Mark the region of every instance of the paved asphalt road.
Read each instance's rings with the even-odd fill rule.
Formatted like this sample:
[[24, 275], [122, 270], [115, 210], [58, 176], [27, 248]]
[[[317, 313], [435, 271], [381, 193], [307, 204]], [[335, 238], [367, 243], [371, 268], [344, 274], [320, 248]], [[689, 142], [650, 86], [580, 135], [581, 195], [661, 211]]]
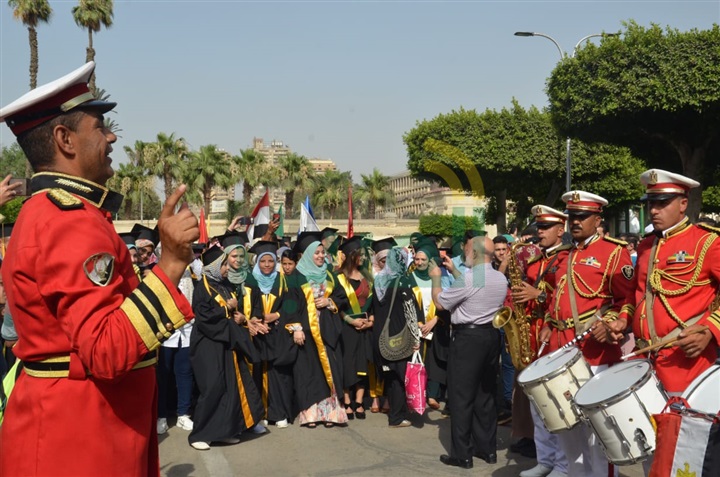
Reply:
[[[515, 477], [523, 470], [534, 466], [536, 461], [508, 452], [511, 428], [502, 426], [498, 430], [498, 464], [490, 465], [478, 459], [474, 459], [474, 469], [468, 470], [447, 467], [439, 462], [439, 454], [447, 453], [450, 443], [450, 420], [442, 417], [439, 411], [428, 411], [422, 418], [414, 414], [414, 427], [394, 429], [388, 428], [386, 415], [369, 413], [365, 421], [354, 420], [346, 427], [307, 429], [294, 425], [282, 430], [270, 425], [268, 434], [243, 436], [243, 440], [237, 445], [214, 446], [208, 451], [197, 451], [190, 447], [187, 440], [188, 432], [175, 427], [160, 438], [161, 475], [169, 477], [281, 476], [315, 476], [319, 477], [354, 476], [390, 476], [394, 477], [415, 476], [473, 476]], [[620, 468], [622, 477], [643, 477], [642, 466], [637, 464]]]

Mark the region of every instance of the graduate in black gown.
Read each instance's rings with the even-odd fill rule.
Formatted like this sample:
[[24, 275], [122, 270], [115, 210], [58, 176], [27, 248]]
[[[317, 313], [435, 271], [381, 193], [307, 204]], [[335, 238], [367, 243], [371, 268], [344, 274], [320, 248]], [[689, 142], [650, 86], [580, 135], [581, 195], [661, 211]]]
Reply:
[[339, 249], [344, 257], [337, 277], [339, 285], [343, 288], [348, 299], [348, 305], [340, 310], [340, 314], [343, 319], [342, 336], [343, 350], [344, 406], [349, 419], [365, 419], [366, 413], [362, 402], [370, 382], [374, 389], [376, 383], [375, 374], [372, 364], [372, 322], [369, 318], [368, 311], [372, 302], [371, 297], [372, 279], [364, 265], [366, 259], [360, 236], [344, 239]]
[[[297, 347], [285, 325], [296, 320], [297, 304], [290, 300], [285, 278], [277, 269], [277, 243], [269, 241], [258, 241], [250, 250], [256, 257], [252, 273], [256, 283], [252, 288], [253, 316], [262, 321], [267, 328], [267, 333], [255, 336], [254, 340], [260, 351], [267, 383], [267, 420], [280, 428], [287, 427], [293, 416], [292, 404], [293, 396], [293, 366], [297, 353]], [[283, 308], [282, 303], [285, 298], [288, 298], [287, 306]]]
[[243, 324], [248, 318], [238, 308], [238, 300], [227, 277], [229, 267], [227, 257], [220, 247], [211, 248], [202, 255], [203, 274], [194, 287], [193, 310], [195, 314], [195, 324], [190, 341], [190, 359], [196, 383], [200, 392], [193, 417], [194, 427], [188, 438], [191, 445], [197, 450], [208, 450], [211, 442], [234, 443], [240, 442], [236, 436], [245, 430], [253, 428], [262, 418], [264, 411], [260, 395], [252, 379], [247, 362], [256, 362], [260, 357], [251, 342], [249, 331]]
[[[383, 373], [386, 395], [390, 405], [388, 416], [389, 427], [407, 427], [411, 425], [408, 408], [406, 403], [404, 382], [407, 363], [411, 357], [395, 361], [389, 361], [382, 357], [378, 342], [386, 320], [390, 319], [389, 330], [390, 337], [400, 333], [403, 327], [408, 326], [411, 330], [414, 349], [419, 349], [420, 343], [420, 333], [417, 321], [417, 316], [422, 316], [422, 312], [414, 296], [413, 290], [417, 285], [411, 274], [406, 274], [407, 252], [398, 247], [393, 247], [388, 253], [385, 266], [375, 278], [373, 289], [372, 307], [374, 322], [373, 329], [373, 343], [376, 367]], [[414, 313], [407, 315], [404, 309], [406, 303], [413, 307]], [[392, 298], [393, 293], [397, 294], [393, 302]]]
[[327, 427], [346, 423], [348, 419], [338, 397], [342, 389], [341, 331], [342, 321], [338, 314], [339, 307], [346, 306], [347, 299], [343, 289], [337, 285], [337, 279], [327, 268], [323, 246], [320, 242], [320, 232], [302, 232], [296, 244], [296, 253], [303, 253], [297, 264], [297, 283], [293, 284], [300, 289], [304, 298], [304, 309], [299, 311], [298, 322], [290, 325], [295, 343], [299, 345], [297, 358], [294, 368], [294, 377], [297, 403], [300, 410], [298, 417], [300, 424], [312, 428], [321, 422]]

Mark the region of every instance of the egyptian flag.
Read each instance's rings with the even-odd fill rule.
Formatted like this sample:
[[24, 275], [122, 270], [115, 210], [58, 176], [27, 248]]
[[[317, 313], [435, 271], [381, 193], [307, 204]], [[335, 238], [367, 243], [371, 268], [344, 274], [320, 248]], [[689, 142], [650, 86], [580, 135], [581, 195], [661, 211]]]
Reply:
[[650, 472], [650, 477], [715, 477], [720, 476], [720, 423], [698, 415], [678, 412], [673, 409], [667, 412], [653, 415], [657, 425], [656, 449], [652, 466]]
[[270, 219], [270, 212], [268, 191], [267, 190], [251, 214], [252, 223], [248, 226], [246, 232], [250, 243], [256, 238], [260, 238], [267, 232]]
[[207, 244], [209, 241], [209, 236], [206, 221], [205, 215], [204, 208], [201, 208], [200, 213], [199, 222], [200, 236], [198, 240], [199, 243]]

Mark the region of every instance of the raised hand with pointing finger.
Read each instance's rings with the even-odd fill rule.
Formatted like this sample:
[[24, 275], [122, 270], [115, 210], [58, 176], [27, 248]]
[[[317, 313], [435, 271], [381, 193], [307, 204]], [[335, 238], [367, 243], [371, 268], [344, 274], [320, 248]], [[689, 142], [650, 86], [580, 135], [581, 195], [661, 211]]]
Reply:
[[189, 209], [186, 203], [182, 204], [178, 210], [174, 212], [186, 189], [186, 185], [180, 185], [166, 201], [163, 208], [158, 221], [158, 228], [163, 250], [158, 265], [173, 283], [178, 284], [187, 265], [192, 262], [194, 256], [191, 244], [199, 238], [200, 234], [197, 218]]

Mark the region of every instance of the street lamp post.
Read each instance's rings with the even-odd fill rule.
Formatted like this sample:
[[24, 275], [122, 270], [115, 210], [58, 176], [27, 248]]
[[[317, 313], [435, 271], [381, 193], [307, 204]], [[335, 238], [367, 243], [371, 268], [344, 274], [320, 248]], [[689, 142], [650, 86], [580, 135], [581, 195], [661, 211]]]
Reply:
[[[541, 37], [550, 40], [557, 48], [560, 55], [560, 61], [566, 58], [567, 54], [562, 49], [557, 41], [550, 36], [542, 33], [534, 32], [527, 32], [519, 31], [514, 33], [515, 36], [526, 37]], [[566, 140], [566, 192], [571, 191], [571, 140], [569, 135]], [[578, 49], [582, 43], [592, 38], [596, 37], [617, 36], [618, 34], [597, 33], [588, 35], [579, 40], [575, 46], [570, 57], [574, 57]]]

